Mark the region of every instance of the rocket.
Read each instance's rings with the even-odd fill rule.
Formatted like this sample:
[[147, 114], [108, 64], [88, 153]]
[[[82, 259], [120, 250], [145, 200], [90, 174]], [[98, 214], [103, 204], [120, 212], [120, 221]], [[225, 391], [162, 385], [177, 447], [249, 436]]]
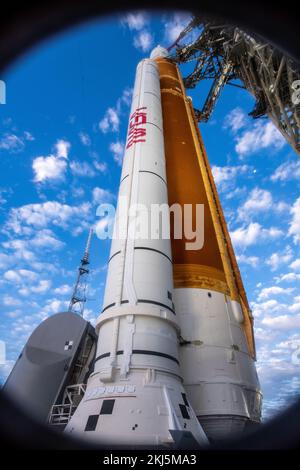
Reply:
[[[137, 67], [124, 156], [102, 311], [97, 320], [98, 343], [94, 369], [89, 378], [85, 394], [74, 414], [66, 427], [65, 431], [104, 445], [113, 443], [132, 446], [173, 445], [179, 435], [186, 435], [201, 445], [260, 421], [261, 393], [254, 363], [255, 355], [252, 318], [222, 211], [190, 100], [186, 95], [179, 70], [169, 58], [167, 51], [159, 46], [152, 53], [149, 59], [142, 60]], [[161, 223], [154, 230], [146, 224], [145, 213], [150, 214], [153, 206], [171, 207], [174, 203], [184, 210], [187, 204], [193, 208], [189, 218], [194, 219], [197, 204], [204, 208], [203, 245], [187, 250], [187, 237], [175, 237], [175, 227], [168, 212], [169, 238], [165, 234]]]
[[193, 208], [199, 203], [204, 204], [204, 244], [200, 250], [186, 250], [186, 238], [176, 238], [171, 228], [174, 292], [174, 303], [181, 331], [180, 362], [187, 396], [206, 434], [211, 441], [221, 439], [229, 435], [253, 429], [260, 423], [262, 396], [255, 366], [256, 358], [252, 316], [209, 163], [190, 98], [186, 96], [185, 88], [178, 67], [158, 48], [154, 53], [159, 68], [164, 126], [164, 138], [168, 187], [168, 201], [170, 206], [175, 203], [180, 205], [191, 204]]
[[[141, 238], [129, 212], [131, 206], [142, 205], [150, 210], [152, 204], [168, 204], [168, 197], [159, 70], [155, 59], [146, 59], [138, 63], [128, 129], [128, 135], [122, 170], [115, 224], [121, 236], [112, 238], [103, 309], [97, 321], [98, 341], [94, 370], [88, 381], [85, 395], [66, 428], [65, 432], [74, 433], [103, 444], [144, 445], [166, 445], [174, 443], [170, 431], [189, 432], [198, 443], [205, 442], [206, 437], [189, 401], [183, 386], [180, 368], [178, 343], [179, 327], [173, 299], [173, 282], [171, 240], [161, 236]], [[124, 209], [127, 201], [128, 210]]]

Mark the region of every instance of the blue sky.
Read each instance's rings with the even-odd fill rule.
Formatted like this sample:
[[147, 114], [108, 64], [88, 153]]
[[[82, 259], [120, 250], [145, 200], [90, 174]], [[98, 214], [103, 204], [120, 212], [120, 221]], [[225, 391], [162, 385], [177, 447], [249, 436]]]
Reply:
[[[0, 268], [1, 312], [0, 339], [6, 342], [8, 360], [0, 368], [1, 383], [5, 379], [30, 333], [46, 317], [66, 308], [89, 227], [97, 221], [96, 208], [100, 202], [115, 202], [117, 193], [132, 89], [136, 65], [158, 43], [169, 46], [188, 21], [187, 15], [171, 13], [155, 16], [143, 12], [91, 22], [56, 36], [33, 49], [14, 64], [3, 78], [7, 87], [7, 105], [0, 105], [0, 201], [1, 235]], [[264, 396], [264, 415], [268, 417], [280, 410], [299, 393], [300, 341], [300, 161], [268, 119], [253, 120], [246, 115], [253, 109], [253, 99], [244, 90], [226, 87], [209, 122], [200, 127], [213, 170], [245, 285], [254, 314], [258, 360], [257, 365]], [[101, 308], [110, 241], [94, 238], [92, 243], [90, 286], [85, 314], [87, 319], [94, 322]], [[203, 84], [189, 93], [196, 107], [201, 107], [209, 84]]]

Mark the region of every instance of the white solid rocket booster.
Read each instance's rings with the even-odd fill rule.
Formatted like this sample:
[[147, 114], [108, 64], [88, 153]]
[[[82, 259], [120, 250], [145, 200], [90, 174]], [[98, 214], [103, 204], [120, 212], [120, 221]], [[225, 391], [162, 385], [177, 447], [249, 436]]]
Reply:
[[179, 368], [178, 337], [179, 330], [173, 300], [173, 280], [171, 246], [170, 239], [164, 239], [160, 232], [154, 237], [141, 237], [140, 228], [135, 217], [130, 214], [130, 208], [140, 204], [147, 208], [149, 214], [151, 204], [168, 204], [161, 102], [160, 82], [157, 64], [154, 60], [146, 59], [138, 63], [119, 193], [118, 206], [115, 221], [115, 237], [112, 241], [107, 276], [103, 310], [97, 321], [99, 337], [94, 371], [89, 378], [85, 395], [66, 428], [66, 432], [79, 434], [100, 443], [147, 445], [169, 444], [173, 442], [170, 430], [189, 431], [198, 442], [206, 442], [206, 438], [185, 393]]

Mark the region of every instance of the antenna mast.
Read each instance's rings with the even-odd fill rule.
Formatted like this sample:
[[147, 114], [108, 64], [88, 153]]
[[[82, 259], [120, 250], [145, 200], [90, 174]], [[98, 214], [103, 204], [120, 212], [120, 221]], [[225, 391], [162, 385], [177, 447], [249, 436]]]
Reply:
[[94, 229], [90, 228], [88, 237], [83, 257], [81, 260], [80, 265], [78, 269], [78, 273], [72, 296], [70, 302], [68, 310], [69, 311], [83, 316], [84, 308], [86, 300], [87, 279], [89, 272], [88, 266], [89, 264], [89, 258], [91, 241]]

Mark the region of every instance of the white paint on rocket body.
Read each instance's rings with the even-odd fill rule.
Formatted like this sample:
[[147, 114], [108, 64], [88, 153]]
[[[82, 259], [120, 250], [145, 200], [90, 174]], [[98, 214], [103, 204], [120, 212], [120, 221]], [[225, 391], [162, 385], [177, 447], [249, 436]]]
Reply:
[[204, 289], [192, 288], [175, 288], [174, 293], [174, 300], [180, 324], [182, 339], [188, 343], [182, 345], [180, 349], [180, 362], [184, 380], [184, 386], [194, 410], [206, 432], [215, 439], [225, 437], [230, 433], [242, 431], [249, 421], [259, 423], [262, 397], [254, 361], [249, 353], [243, 329], [243, 316], [240, 304], [221, 293]]
[[[145, 445], [168, 444], [173, 442], [169, 430], [181, 430], [190, 431], [198, 442], [206, 442], [206, 437], [185, 395], [179, 368], [178, 345], [178, 326], [173, 303], [173, 284], [170, 240], [160, 238], [143, 240], [127, 237], [123, 239], [113, 239], [107, 275], [103, 313], [98, 317], [97, 327], [99, 338], [94, 371], [89, 378], [85, 395], [66, 428], [65, 432], [78, 434], [88, 439], [102, 443]], [[128, 136], [120, 184], [119, 198], [126, 198], [129, 204], [141, 203], [148, 207], [154, 203], [162, 204], [168, 202], [167, 191], [159, 75], [156, 63], [152, 60], [146, 59], [138, 64], [128, 131]], [[127, 233], [129, 226], [128, 214], [118, 206], [115, 223]]]

